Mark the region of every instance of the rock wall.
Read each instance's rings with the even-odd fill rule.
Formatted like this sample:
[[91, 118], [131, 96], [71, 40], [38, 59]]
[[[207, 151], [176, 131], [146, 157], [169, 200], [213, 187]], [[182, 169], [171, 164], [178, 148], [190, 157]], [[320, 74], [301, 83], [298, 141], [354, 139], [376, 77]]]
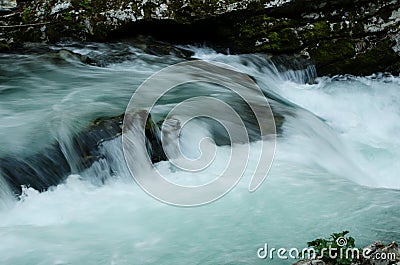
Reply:
[[400, 2], [396, 0], [377, 0], [373, 1], [359, 0], [243, 0], [143, 0], [139, 1], [125, 0], [34, 0], [32, 1], [19, 1], [17, 8], [1, 16], [0, 25], [0, 48], [7, 49], [21, 47], [27, 42], [53, 42], [65, 39], [71, 39], [83, 41], [104, 41], [137, 34], [152, 35], [159, 39], [175, 43], [205, 43], [223, 51], [228, 50], [233, 53], [243, 53], [258, 52], [301, 56], [310, 60], [316, 64], [319, 75], [351, 74], [366, 75], [376, 72], [390, 72], [397, 75], [400, 70]]

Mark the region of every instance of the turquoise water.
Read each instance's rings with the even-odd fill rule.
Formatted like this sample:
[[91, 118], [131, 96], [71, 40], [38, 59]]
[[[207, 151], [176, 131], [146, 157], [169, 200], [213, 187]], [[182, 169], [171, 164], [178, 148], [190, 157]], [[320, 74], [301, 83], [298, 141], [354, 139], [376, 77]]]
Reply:
[[[364, 77], [318, 78], [312, 85], [304, 82], [315, 76], [314, 68], [296, 71], [279, 71], [268, 59], [260, 55], [222, 55], [208, 49], [187, 47], [196, 53], [192, 57], [227, 63], [252, 76], [264, 91], [279, 98], [284, 103], [278, 111], [286, 115], [277, 142], [275, 159], [267, 179], [258, 191], [250, 194], [247, 187], [257, 157], [249, 157], [249, 167], [239, 185], [220, 200], [202, 207], [188, 208], [173, 207], [161, 203], [149, 196], [136, 185], [125, 168], [120, 142], [116, 139], [103, 145], [102, 151], [114, 161], [112, 165], [119, 173], [102, 186], [93, 185], [90, 178], [97, 174], [106, 174], [97, 163], [84, 172], [70, 176], [66, 182], [42, 194], [27, 187], [19, 201], [14, 200], [0, 178], [0, 264], [291, 264], [295, 260], [258, 260], [256, 251], [266, 243], [275, 248], [307, 247], [305, 242], [347, 229], [356, 240], [357, 246], [362, 247], [376, 240], [387, 242], [400, 239], [400, 182], [399, 173], [400, 144], [398, 133], [400, 129], [400, 79], [396, 77]], [[124, 111], [133, 92], [142, 81], [165, 66], [185, 60], [172, 55], [164, 56], [147, 54], [137, 47], [122, 43], [113, 45], [95, 44], [84, 46], [79, 44], [63, 45], [67, 49], [96, 58], [104, 63], [101, 67], [82, 63], [72, 56], [57, 52], [60, 46], [52, 47], [53, 51], [39, 52], [32, 54], [0, 54], [0, 155], [14, 154], [26, 156], [57, 140], [61, 143], [68, 134], [84, 128], [88, 122], [100, 116], [117, 115]], [[222, 165], [217, 163], [204, 171], [190, 174], [171, 168], [168, 162], [161, 162], [156, 166], [168, 179], [190, 183], [216, 176]], [[187, 131], [184, 140], [186, 144], [197, 146], [196, 135], [205, 133], [195, 126]], [[226, 145], [217, 148], [222, 161], [230, 154]], [[206, 88], [199, 87], [197, 93], [213, 94]]]

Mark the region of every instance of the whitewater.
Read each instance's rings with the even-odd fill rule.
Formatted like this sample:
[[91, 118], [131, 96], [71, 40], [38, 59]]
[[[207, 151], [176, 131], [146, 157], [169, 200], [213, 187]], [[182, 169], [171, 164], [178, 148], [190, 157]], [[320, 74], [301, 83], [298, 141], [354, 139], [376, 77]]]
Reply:
[[[199, 207], [187, 208], [170, 206], [156, 200], [143, 191], [135, 182], [127, 169], [119, 138], [104, 142], [100, 149], [105, 158], [82, 172], [72, 172], [65, 182], [43, 193], [26, 186], [18, 199], [13, 195], [0, 175], [0, 264], [267, 264], [291, 264], [296, 260], [259, 260], [256, 251], [266, 243], [277, 248], [306, 247], [306, 242], [347, 229], [355, 239], [358, 248], [379, 240], [386, 242], [400, 241], [400, 162], [400, 107], [400, 77], [382, 74], [365, 77], [344, 76], [318, 77], [313, 65], [304, 65], [301, 70], [293, 70], [273, 62], [269, 57], [260, 54], [240, 55], [220, 54], [208, 48], [186, 46], [181, 48], [193, 52], [191, 59], [199, 59], [228, 64], [253, 78], [266, 95], [276, 104], [274, 110], [284, 118], [279, 124], [274, 160], [266, 180], [256, 192], [250, 194], [248, 187], [257, 159], [257, 151], [248, 158], [248, 167], [241, 181], [232, 191], [215, 202]], [[26, 157], [54, 141], [67, 145], [70, 134], [78, 132], [97, 117], [114, 116], [123, 113], [135, 89], [147, 78], [162, 68], [187, 60], [175, 54], [159, 55], [147, 53], [142, 48], [128, 43], [100, 44], [65, 43], [51, 47], [50, 51], [21, 54], [0, 54], [0, 156], [12, 155]], [[191, 185], [207, 182], [217, 177], [230, 155], [230, 145], [216, 145], [217, 155], [214, 163], [203, 171], [190, 173], [180, 171], [167, 161], [158, 162], [155, 166], [169, 181]], [[207, 121], [197, 121], [184, 128], [180, 139], [188, 156], [199, 156], [198, 141], [204, 137], [212, 137]], [[157, 108], [161, 112], [182, 98], [194, 95], [211, 95], [224, 96], [224, 92], [204, 85], [178, 89]], [[88, 65], [61, 51], [65, 49], [94, 58], [103, 65]], [[255, 140], [250, 145], [256, 149], [261, 140]], [[104, 176], [105, 183], [98, 183], [99, 176]], [[110, 174], [108, 167], [113, 169], [114, 174]], [[231, 148], [243, 148], [239, 144]]]

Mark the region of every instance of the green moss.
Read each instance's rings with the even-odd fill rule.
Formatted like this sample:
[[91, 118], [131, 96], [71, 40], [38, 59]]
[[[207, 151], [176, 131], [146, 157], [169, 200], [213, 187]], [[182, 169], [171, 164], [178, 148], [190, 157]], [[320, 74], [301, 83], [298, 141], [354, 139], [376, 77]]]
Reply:
[[31, 19], [31, 11], [29, 7], [25, 7], [22, 14], [22, 17], [21, 17], [24, 24], [26, 24], [30, 23]]
[[324, 40], [320, 42], [320, 43], [310, 50], [310, 54], [312, 59], [316, 62], [317, 66], [323, 66], [329, 64], [333, 62], [342, 60], [344, 58], [351, 58], [355, 55], [355, 51], [354, 44], [351, 39], [339, 39], [337, 40]]
[[11, 47], [10, 46], [8, 43], [4, 43], [0, 42], [0, 51], [3, 50], [10, 50]]
[[271, 42], [276, 43], [280, 41], [280, 38], [278, 33], [276, 32], [271, 32], [267, 34], [268, 38], [270, 41]]
[[67, 22], [72, 22], [73, 18], [72, 19], [72, 14], [70, 12], [66, 11], [64, 12], [63, 13], [63, 19]]
[[146, 20], [150, 20], [152, 17], [153, 12], [154, 14], [154, 9], [158, 6], [152, 2], [149, 2], [145, 3], [144, 7], [143, 11], [144, 9], [144, 19]]
[[[257, 40], [261, 40], [267, 37], [266, 27], [264, 26], [269, 17], [262, 15], [260, 16], [249, 17], [238, 23], [233, 27], [234, 30], [232, 36], [230, 36], [231, 40], [241, 51], [250, 52], [254, 47]], [[260, 48], [256, 47], [256, 50]]]
[[85, 10], [90, 10], [92, 7], [90, 4], [89, 0], [81, 0], [80, 2], [79, 0], [78, 6], [84, 9]]
[[378, 71], [383, 72], [387, 72], [398, 73], [400, 68], [400, 58], [392, 49], [392, 41], [388, 38], [378, 43], [373, 49], [372, 49], [363, 54], [358, 55], [354, 60], [349, 60], [349, 59], [344, 62], [344, 67], [345, 67], [354, 74], [359, 75], [366, 75], [371, 74]]
[[241, 26], [239, 30], [240, 33], [240, 37], [247, 39], [252, 39], [261, 37], [266, 35], [266, 29], [264, 26], [264, 22], [266, 22], [268, 18], [269, 17], [263, 16], [256, 16], [258, 17], [253, 17], [246, 20], [239, 26]]
[[267, 35], [267, 43], [263, 45], [260, 49], [262, 51], [278, 53], [287, 53], [298, 50], [300, 46], [300, 44], [298, 38], [294, 32], [295, 31], [291, 28], [285, 28], [277, 32], [268, 32]]
[[392, 63], [396, 61], [399, 61], [399, 56], [391, 49], [393, 42], [388, 38], [378, 43], [377, 46], [363, 54], [362, 54], [357, 58], [368, 64], [373, 65], [380, 62], [386, 62], [385, 65], [387, 65], [387, 63]]
[[295, 33], [293, 28], [285, 28], [279, 32], [280, 41], [279, 45], [280, 45], [281, 50], [286, 51], [292, 51], [299, 49], [300, 44], [297, 36]]
[[319, 21], [312, 24], [312, 29], [306, 30], [300, 33], [300, 36], [302, 40], [306, 45], [318, 42], [322, 39], [327, 39], [331, 37], [331, 31], [329, 27], [329, 24], [325, 21]]
[[389, 38], [381, 41], [373, 48], [365, 53], [359, 54], [355, 56], [348, 56], [344, 55], [340, 58], [331, 61], [325, 65], [317, 65], [317, 70], [320, 75], [349, 74], [358, 75], [369, 75], [378, 72], [390, 72], [398, 75], [400, 67], [400, 57], [391, 48], [393, 44]]
[[314, 26], [314, 30], [318, 33], [322, 33], [330, 30], [328, 28], [328, 23], [325, 21], [318, 21], [313, 24]]
[[[331, 234], [329, 238], [319, 238], [307, 243], [307, 246], [313, 248], [321, 259], [323, 261], [327, 264], [338, 265], [348, 265], [352, 264], [352, 257], [341, 257], [338, 253], [347, 253], [346, 251], [355, 247], [355, 239], [346, 235], [350, 232], [348, 231], [343, 231], [343, 232]], [[332, 258], [332, 253], [337, 255], [335, 258]], [[340, 244], [343, 240], [344, 244]], [[329, 252], [325, 251], [329, 249]]]
[[[278, 19], [266, 16], [267, 15], [262, 15], [248, 18], [241, 23], [240, 24], [238, 38], [254, 51], [261, 52], [284, 53], [288, 53], [300, 50], [300, 43], [298, 37], [295, 32], [293, 27], [294, 21], [290, 20]], [[260, 46], [256, 46], [255, 44], [260, 41], [264, 43]]]

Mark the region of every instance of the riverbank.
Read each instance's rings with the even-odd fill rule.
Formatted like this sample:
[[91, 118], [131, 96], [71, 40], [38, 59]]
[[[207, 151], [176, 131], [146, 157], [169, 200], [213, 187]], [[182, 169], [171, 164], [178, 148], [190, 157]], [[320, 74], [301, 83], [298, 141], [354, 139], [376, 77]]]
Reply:
[[44, 0], [20, 1], [17, 7], [1, 16], [0, 27], [0, 46], [2, 50], [24, 48], [33, 42], [46, 43], [53, 43], [63, 40], [94, 41], [107, 41], [140, 35], [152, 36], [157, 39], [175, 44], [205, 44], [225, 53], [267, 53], [277, 55], [287, 55], [304, 58], [315, 64], [319, 75], [353, 74], [358, 75], [368, 75], [378, 72], [389, 72], [398, 75], [400, 67], [400, 2], [385, 0], [378, 1], [314, 0], [301, 1], [297, 0], [283, 1], [256, 0], [236, 1], [184, 1], [180, 0], [170, 1], [163, 0], [141, 1], [113, 1], [93, 0], [77, 1], [73, 0], [59, 1]]

